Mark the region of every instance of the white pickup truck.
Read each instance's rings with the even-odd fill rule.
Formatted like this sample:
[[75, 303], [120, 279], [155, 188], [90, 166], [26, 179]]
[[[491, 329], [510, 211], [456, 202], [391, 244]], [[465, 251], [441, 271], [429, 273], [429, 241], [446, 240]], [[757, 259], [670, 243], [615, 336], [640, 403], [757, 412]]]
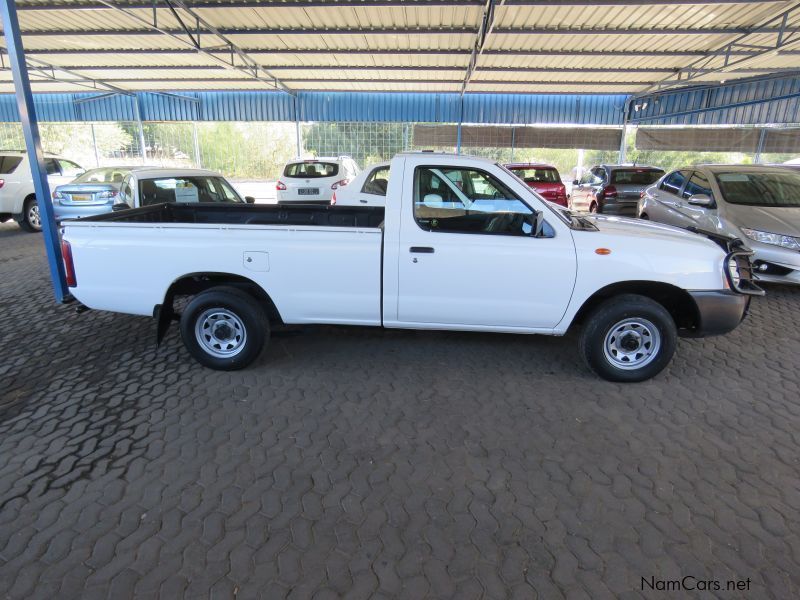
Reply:
[[63, 223], [63, 253], [72, 295], [88, 308], [156, 317], [158, 342], [176, 316], [173, 309], [176, 296], [192, 296], [179, 318], [182, 337], [189, 352], [206, 367], [229, 370], [245, 367], [256, 359], [269, 338], [270, 323], [329, 324], [561, 335], [575, 324], [581, 325], [580, 350], [588, 366], [603, 378], [616, 381], [640, 381], [658, 374], [672, 358], [678, 334], [697, 336], [720, 334], [733, 330], [744, 318], [751, 296], [764, 294], [751, 280], [749, 253], [737, 239], [701, 235], [662, 225], [604, 216], [579, 217], [546, 202], [503, 166], [480, 158], [423, 152], [400, 154], [392, 160], [386, 207], [161, 204]]

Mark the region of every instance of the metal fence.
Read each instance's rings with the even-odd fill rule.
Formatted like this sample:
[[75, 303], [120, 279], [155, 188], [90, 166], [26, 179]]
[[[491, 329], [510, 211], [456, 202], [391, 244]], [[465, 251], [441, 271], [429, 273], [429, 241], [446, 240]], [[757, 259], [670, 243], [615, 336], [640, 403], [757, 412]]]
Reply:
[[[145, 122], [140, 130], [136, 122], [62, 122], [41, 124], [43, 150], [74, 160], [85, 167], [119, 164], [145, 164], [157, 166], [210, 168], [238, 180], [271, 180], [278, 177], [284, 164], [298, 155], [298, 133], [295, 122]], [[305, 122], [299, 124], [300, 156], [350, 155], [362, 166], [389, 159], [400, 151], [429, 150], [456, 152], [460, 142], [462, 152], [505, 162], [538, 162], [554, 164], [566, 179], [572, 179], [581, 168], [604, 162], [612, 163], [618, 161], [619, 127], [467, 125], [420, 123]], [[652, 164], [667, 169], [698, 162], [783, 162], [796, 158], [797, 154], [790, 152], [761, 153], [717, 150], [713, 151], [649, 149], [646, 144], [637, 149], [637, 129], [629, 126], [625, 142], [629, 161]], [[24, 146], [20, 123], [0, 123], [0, 149], [20, 149]], [[794, 135], [793, 129], [785, 129], [786, 136]]]

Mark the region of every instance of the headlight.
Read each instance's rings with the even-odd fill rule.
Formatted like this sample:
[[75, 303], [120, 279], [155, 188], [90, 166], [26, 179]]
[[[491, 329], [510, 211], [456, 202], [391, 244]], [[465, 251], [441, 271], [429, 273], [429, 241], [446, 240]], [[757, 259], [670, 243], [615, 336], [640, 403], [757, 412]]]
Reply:
[[800, 250], [800, 240], [795, 237], [745, 228], [740, 228], [743, 234], [748, 238], [752, 240], [767, 244], [775, 245], [792, 250]]
[[733, 257], [729, 259], [727, 268], [729, 273], [730, 273], [731, 279], [735, 288], [738, 287], [741, 279], [738, 264], [735, 258]]

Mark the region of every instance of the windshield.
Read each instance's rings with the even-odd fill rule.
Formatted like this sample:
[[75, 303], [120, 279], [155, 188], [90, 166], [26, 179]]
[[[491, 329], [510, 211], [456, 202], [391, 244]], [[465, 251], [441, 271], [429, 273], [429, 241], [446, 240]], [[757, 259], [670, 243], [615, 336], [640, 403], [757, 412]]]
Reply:
[[724, 200], [732, 204], [772, 207], [800, 207], [800, 173], [788, 170], [780, 172], [722, 172], [715, 175]]
[[87, 183], [116, 183], [120, 184], [124, 178], [130, 171], [133, 167], [111, 167], [109, 168], [100, 168], [87, 171], [75, 179], [72, 183], [76, 183], [80, 184]]
[[641, 185], [643, 186], [652, 184], [664, 175], [664, 171], [657, 169], [619, 169], [612, 172], [610, 183], [623, 185], [627, 184], [634, 185]]
[[553, 168], [532, 168], [512, 168], [511, 171], [527, 183], [561, 183], [561, 182], [558, 172]]
[[307, 161], [298, 163], [291, 163], [286, 166], [284, 172], [284, 177], [295, 178], [307, 178], [305, 179], [317, 178], [332, 177], [337, 175], [339, 170], [339, 164], [330, 162]]
[[192, 176], [190, 177], [169, 177], [143, 180], [139, 181], [140, 202], [141, 206], [168, 202], [189, 203], [243, 203], [243, 201], [233, 189], [222, 177], [204, 176]]

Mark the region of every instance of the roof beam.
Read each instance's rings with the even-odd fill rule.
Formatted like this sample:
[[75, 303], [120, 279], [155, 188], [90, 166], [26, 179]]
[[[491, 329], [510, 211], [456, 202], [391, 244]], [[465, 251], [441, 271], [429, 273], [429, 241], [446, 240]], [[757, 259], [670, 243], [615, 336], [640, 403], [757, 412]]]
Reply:
[[[147, 26], [147, 34], [164, 34], [199, 53], [203, 54], [227, 69], [235, 71], [275, 88], [293, 95], [293, 91], [263, 68], [247, 54], [227, 38], [224, 33], [206, 21], [186, 6], [183, 0], [152, 0], [152, 21], [127, 8], [124, 4], [109, 0], [98, 0], [102, 4], [125, 14], [130, 18]], [[157, 19], [157, 9], [165, 6], [182, 26], [181, 30], [169, 30], [159, 27]], [[222, 55], [209, 52], [206, 46], [201, 45], [201, 35], [214, 37], [223, 42], [215, 48], [226, 50]], [[190, 17], [192, 29], [184, 23], [177, 9], [183, 10], [184, 16]], [[75, 34], [84, 38], [86, 32], [80, 31]]]
[[461, 96], [465, 93], [471, 77], [477, 66], [477, 61], [484, 47], [486, 39], [493, 29], [494, 25], [495, 0], [486, 0], [481, 23], [472, 49], [470, 59], [461, 89]]
[[[729, 54], [722, 50], [708, 52], [703, 50], [673, 50], [661, 51], [639, 50], [608, 51], [600, 50], [518, 50], [484, 49], [483, 54], [487, 56], [570, 56], [593, 57], [691, 57], [724, 56]], [[344, 49], [340, 50], [322, 49], [280, 49], [246, 49], [251, 56], [264, 54], [287, 55], [329, 56], [339, 54], [371, 56], [372, 55], [420, 55], [471, 56], [471, 49]], [[78, 49], [74, 48], [54, 48], [25, 51], [27, 55], [101, 55], [108, 54], [131, 55], [174, 55], [197, 54], [193, 49], [129, 49], [107, 48]], [[753, 56], [759, 53], [753, 50], [732, 50], [729, 56]], [[778, 52], [778, 56], [791, 56], [800, 55], [800, 50], [785, 49]], [[210, 54], [227, 54], [223, 50], [207, 49]]]
[[[472, 27], [390, 28], [254, 28], [240, 29], [227, 27], [217, 29], [214, 35], [221, 37], [229, 35], [248, 36], [278, 35], [282, 36], [353, 35], [428, 35], [479, 34], [480, 30]], [[585, 29], [551, 28], [511, 28], [495, 29], [493, 33], [508, 35], [550, 35], [561, 36], [634, 35], [671, 36], [750, 35], [752, 30], [737, 28], [717, 28], [627, 29], [623, 28]], [[148, 36], [162, 34], [173, 37], [186, 36], [186, 31], [182, 29], [169, 29], [161, 28], [126, 9], [118, 9], [141, 22], [145, 21], [149, 28], [141, 29], [116, 29], [68, 30], [60, 29], [23, 31], [23, 37], [52, 37], [75, 36], [84, 37], [107, 36]], [[759, 29], [759, 34], [781, 34], [800, 33], [800, 28], [774, 26]], [[178, 0], [161, 0], [177, 4]], [[115, 4], [109, 0], [108, 5]]]
[[[103, 80], [92, 78], [76, 72], [67, 67], [56, 66], [26, 55], [26, 66], [34, 84], [43, 81], [69, 83], [95, 91], [101, 91], [132, 96], [132, 92], [110, 84]], [[6, 65], [6, 56], [8, 51], [4, 48], [0, 48], [0, 71], [10, 71], [11, 67]], [[60, 73], [68, 77], [56, 75]]]
[[[704, 57], [694, 61], [678, 71], [670, 78], [664, 79], [649, 86], [643, 93], [685, 86], [702, 77], [710, 74], [730, 72], [737, 68], [741, 68], [754, 61], [773, 55], [779, 55], [781, 51], [796, 47], [800, 44], [800, 38], [797, 34], [797, 30], [787, 26], [789, 17], [800, 11], [800, 2], [795, 2], [789, 8], [768, 20], [761, 25], [748, 30], [716, 50], [718, 56], [725, 56], [722, 66], [710, 67], [713, 57]], [[755, 45], [748, 43], [749, 38], [766, 33], [777, 33], [777, 39], [773, 46]], [[752, 52], [750, 56], [734, 58], [731, 53], [742, 48]]]
[[[440, 7], [477, 7], [485, 5], [483, 0], [414, 0], [402, 2], [397, 0], [217, 0], [193, 0], [185, 2], [190, 9], [256, 8], [261, 7], [296, 8], [339, 8], [343, 6], [360, 7], [396, 7], [402, 4], [407, 7], [415, 4], [433, 8]], [[607, 6], [682, 5], [742, 4], [763, 4], [776, 2], [773, 0], [595, 0], [507, 0], [506, 4], [510, 6], [592, 6], [603, 5]], [[99, 10], [111, 8], [101, 2], [88, 0], [69, 4], [43, 3], [18, 3], [17, 11], [66, 10]], [[131, 0], [124, 3], [124, 8], [135, 9], [152, 9], [152, 2]]]
[[[373, 78], [329, 78], [300, 77], [284, 79], [286, 81], [296, 83], [405, 83], [411, 84], [418, 83], [453, 84], [462, 84], [464, 79], [429, 79], [407, 78], [403, 79]], [[633, 81], [615, 82], [606, 80], [590, 81], [556, 80], [548, 81], [526, 80], [475, 80], [475, 84], [510, 85], [551, 85], [574, 86], [635, 86], [648, 85], [651, 81]], [[146, 78], [116, 78], [106, 80], [113, 82], [144, 83], [164, 83], [187, 82], [209, 83], [213, 82], [228, 83], [235, 82], [246, 83], [250, 80], [246, 78], [225, 77], [215, 78], [200, 78], [188, 77], [184, 78], [170, 77], [160, 78], [148, 77]], [[59, 81], [47, 80], [38, 83], [74, 83], [70, 81]]]
[[[566, 74], [581, 73], [610, 73], [629, 74], [656, 73], [675, 74], [676, 68], [651, 67], [527, 67], [492, 67], [482, 66], [479, 70], [483, 73], [562, 73]], [[340, 64], [314, 65], [277, 65], [269, 68], [273, 71], [365, 71], [414, 72], [428, 71], [433, 72], [455, 72], [464, 71], [460, 65], [449, 66], [377, 65], [344, 65]], [[223, 68], [218, 65], [157, 65], [91, 66], [72, 65], [58, 68], [86, 72], [99, 71], [132, 72], [143, 71], [209, 71]], [[774, 73], [797, 72], [799, 67], [782, 67], [780, 68], [739, 68], [728, 71], [732, 73]], [[709, 70], [706, 74], [713, 72]]]

